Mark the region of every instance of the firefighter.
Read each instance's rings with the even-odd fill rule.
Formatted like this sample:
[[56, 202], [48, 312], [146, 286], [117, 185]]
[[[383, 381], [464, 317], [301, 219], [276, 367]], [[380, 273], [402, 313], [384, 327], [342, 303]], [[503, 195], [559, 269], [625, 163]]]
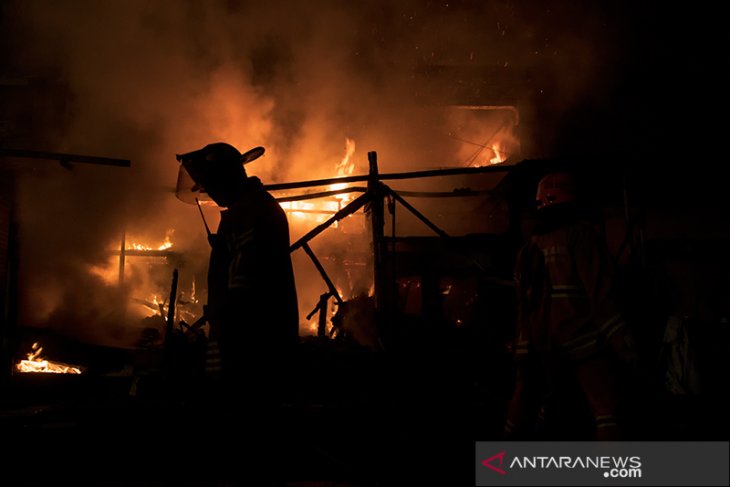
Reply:
[[567, 379], [578, 385], [593, 415], [596, 439], [621, 439], [625, 433], [617, 417], [620, 396], [619, 377], [622, 363], [632, 367], [636, 360], [634, 341], [616, 301], [610, 260], [603, 241], [588, 222], [581, 218], [575, 179], [569, 172], [555, 172], [547, 175], [539, 182], [536, 198], [537, 220], [530, 239], [519, 252], [515, 268], [518, 308], [517, 332], [514, 350], [517, 373], [515, 389], [507, 409], [506, 436], [511, 438], [534, 435], [549, 419], [550, 407], [560, 400], [555, 396]]
[[[222, 428], [237, 442], [246, 436], [246, 442], [260, 445], [275, 435], [274, 415], [282, 399], [283, 385], [287, 383], [287, 368], [298, 340], [298, 310], [295, 283], [289, 251], [289, 227], [284, 211], [256, 177], [248, 177], [243, 164], [252, 160], [227, 143], [212, 143], [199, 150], [176, 156], [196, 184], [222, 208], [220, 222], [216, 233], [209, 236], [211, 247], [208, 274], [208, 300], [206, 313], [210, 328], [210, 341], [219, 347], [225, 409]], [[251, 468], [262, 467], [269, 459], [265, 452], [256, 461], [252, 460]]]

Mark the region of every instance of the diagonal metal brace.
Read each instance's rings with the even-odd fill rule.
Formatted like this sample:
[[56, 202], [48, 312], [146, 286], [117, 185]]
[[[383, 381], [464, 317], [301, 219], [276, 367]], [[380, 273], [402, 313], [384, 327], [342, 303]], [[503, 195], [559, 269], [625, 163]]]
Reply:
[[327, 220], [313, 229], [289, 247], [290, 253], [298, 249], [325, 230], [334, 223], [356, 212], [370, 200], [370, 195], [367, 193], [361, 195], [336, 213]]
[[387, 192], [396, 200], [400, 203], [427, 226], [431, 229], [437, 234], [442, 237], [449, 237], [449, 235], [444, 231], [437, 226], [415, 208], [397, 193], [387, 186], [383, 185]]
[[307, 243], [303, 243], [302, 246], [303, 249], [307, 254], [310, 258], [328, 287], [329, 292], [336, 300], [339, 306], [343, 304], [343, 300], [332, 281], [329, 277], [321, 263], [311, 249]]

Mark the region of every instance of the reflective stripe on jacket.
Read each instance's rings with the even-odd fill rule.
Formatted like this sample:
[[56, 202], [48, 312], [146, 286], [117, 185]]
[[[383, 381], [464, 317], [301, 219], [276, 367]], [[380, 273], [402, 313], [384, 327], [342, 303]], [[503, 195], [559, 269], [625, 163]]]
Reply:
[[515, 351], [518, 355], [526, 355], [530, 350], [547, 354], [559, 352], [574, 360], [579, 360], [592, 356], [600, 350], [614, 334], [625, 326], [625, 320], [617, 308], [612, 287], [612, 276], [607, 252], [593, 229], [587, 224], [578, 222], [542, 235], [534, 235], [531, 241], [520, 253], [515, 274], [520, 296], [520, 308], [517, 339]]

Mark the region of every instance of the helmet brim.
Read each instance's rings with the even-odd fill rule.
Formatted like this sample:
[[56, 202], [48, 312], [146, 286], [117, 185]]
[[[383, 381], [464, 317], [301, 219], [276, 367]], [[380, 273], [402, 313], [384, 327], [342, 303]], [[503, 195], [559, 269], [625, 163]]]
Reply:
[[259, 146], [253, 148], [246, 152], [242, 154], [241, 158], [242, 164], [247, 164], [257, 159], [263, 155], [265, 151], [264, 147]]

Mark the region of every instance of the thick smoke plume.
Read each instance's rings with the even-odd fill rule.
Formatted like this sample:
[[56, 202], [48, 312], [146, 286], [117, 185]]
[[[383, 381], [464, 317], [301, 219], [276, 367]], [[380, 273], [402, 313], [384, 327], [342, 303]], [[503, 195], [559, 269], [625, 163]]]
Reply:
[[[50, 75], [67, 87], [68, 98], [58, 101], [66, 112], [64, 127], [44, 127], [50, 146], [39, 149], [131, 159], [131, 169], [87, 167], [23, 176], [19, 191], [22, 246], [25, 252], [21, 315], [29, 322], [76, 321], [79, 328], [96, 327], [77, 334], [93, 341], [112, 341], [122, 335], [104, 331], [120, 298], [112, 279], [89, 273], [89, 268], [106, 265], [109, 249], [118, 248], [121, 233], [156, 244], [173, 228], [175, 249], [187, 256], [189, 273], [204, 276], [207, 251], [202, 224], [196, 209], [175, 199], [173, 192], [179, 168], [174, 156], [216, 141], [227, 141], [243, 151], [262, 144], [267, 154], [246, 168], [267, 183], [334, 177], [348, 138], [356, 141], [355, 174], [367, 171], [366, 151], [378, 150], [382, 172], [471, 164], [472, 152], [500, 127], [485, 127], [483, 134], [461, 127], [464, 118], [443, 106], [463, 103], [452, 95], [467, 92], [471, 101], [500, 106], [510, 96], [519, 113], [522, 153], [508, 154], [513, 160], [550, 153], [560, 117], [610, 76], [613, 34], [605, 12], [563, 1], [549, 8], [521, 7], [512, 2], [383, 1], [351, 2], [316, 0], [311, 2], [157, 1], [136, 0], [55, 2], [26, 0], [6, 3], [3, 13], [7, 67], [17, 73]], [[302, 312], [310, 310], [323, 288], [311, 267], [297, 266]], [[504, 82], [473, 84], [466, 72], [454, 69], [487, 67], [505, 75]], [[433, 66], [446, 67], [446, 78], [428, 73]], [[205, 213], [215, 226], [215, 211]], [[292, 228], [294, 238], [307, 228]], [[549, 124], [534, 126], [544, 116]], [[459, 140], [464, 134], [477, 140]]]

